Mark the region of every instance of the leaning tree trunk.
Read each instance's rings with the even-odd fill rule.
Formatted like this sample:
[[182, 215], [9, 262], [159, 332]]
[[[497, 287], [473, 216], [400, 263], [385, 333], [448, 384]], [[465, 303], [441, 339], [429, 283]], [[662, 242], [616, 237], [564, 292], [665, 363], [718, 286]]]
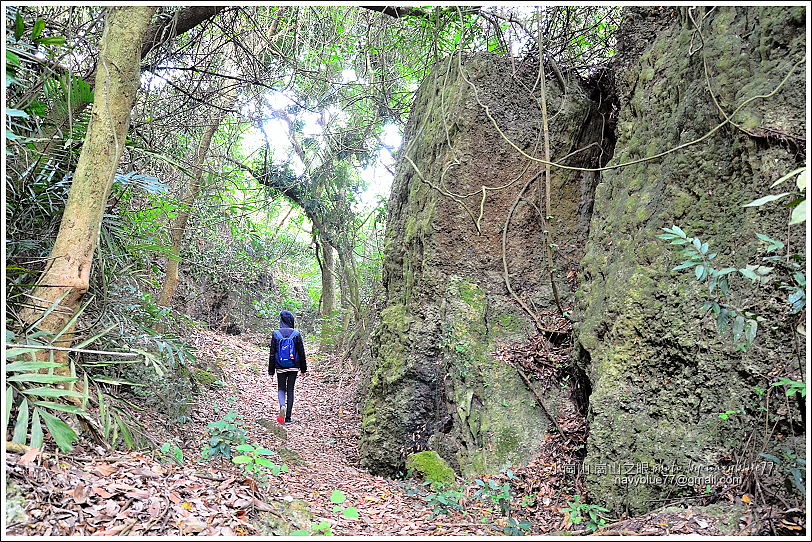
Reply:
[[199, 143], [188, 191], [182, 200], [178, 214], [170, 229], [171, 233], [171, 254], [168, 260], [165, 278], [157, 302], [161, 306], [171, 306], [171, 300], [179, 284], [179, 277], [180, 251], [182, 239], [195, 202], [200, 192], [200, 182], [203, 172], [203, 167], [213, 136], [223, 119], [226, 113], [233, 105], [236, 99], [235, 91], [230, 91], [227, 96], [223, 107], [216, 110], [212, 122], [206, 129]]
[[[47, 265], [31, 294], [32, 306], [22, 313], [23, 320], [51, 333], [63, 330], [71, 320], [89, 286], [90, 272], [104, 211], [124, 145], [130, 121], [130, 114], [139, 85], [139, 68], [141, 48], [148, 26], [156, 8], [152, 7], [133, 6], [110, 9], [100, 43], [100, 50], [95, 82], [95, 99], [87, 131], [56, 240]], [[65, 330], [56, 344], [60, 346], [70, 346], [74, 323]], [[58, 352], [56, 360], [67, 364], [66, 352]], [[46, 314], [47, 309], [58, 302], [58, 308]]]
[[330, 318], [333, 314], [335, 310], [335, 260], [333, 248], [326, 240], [322, 239], [321, 245], [322, 265], [321, 281], [322, 287], [320, 307], [320, 316], [323, 318]]
[[[362, 312], [360, 308], [360, 289], [358, 279], [358, 273], [353, 256], [352, 252], [345, 249], [337, 249], [341, 274], [341, 284], [342, 304], [345, 310], [341, 325], [342, 332], [341, 337], [337, 344], [339, 348], [344, 345], [349, 333], [350, 327], [353, 321], [360, 323], [362, 318]], [[347, 310], [347, 304], [351, 310]]]

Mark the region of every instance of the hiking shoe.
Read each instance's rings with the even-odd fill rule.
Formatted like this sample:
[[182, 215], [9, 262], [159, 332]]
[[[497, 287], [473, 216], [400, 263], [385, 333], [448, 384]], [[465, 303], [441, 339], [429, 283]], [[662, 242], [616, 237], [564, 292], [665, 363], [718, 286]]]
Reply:
[[279, 410], [277, 418], [277, 422], [280, 424], [284, 424], [285, 422], [286, 407], [280, 407]]
[[296, 423], [294, 420], [290, 419], [286, 420], [284, 420], [284, 425], [288, 425]]

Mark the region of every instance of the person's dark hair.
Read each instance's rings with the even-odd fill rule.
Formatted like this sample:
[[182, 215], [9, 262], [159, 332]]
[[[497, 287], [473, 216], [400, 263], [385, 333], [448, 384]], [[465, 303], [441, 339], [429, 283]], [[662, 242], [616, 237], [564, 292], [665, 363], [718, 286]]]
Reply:
[[294, 324], [295, 320], [293, 313], [286, 310], [280, 311], [280, 328], [295, 328]]

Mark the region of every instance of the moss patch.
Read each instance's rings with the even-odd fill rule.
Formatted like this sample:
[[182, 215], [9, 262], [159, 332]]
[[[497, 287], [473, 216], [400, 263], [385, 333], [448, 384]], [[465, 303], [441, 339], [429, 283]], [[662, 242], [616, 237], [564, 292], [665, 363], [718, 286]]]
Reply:
[[291, 532], [309, 529], [315, 521], [314, 516], [306, 502], [299, 500], [285, 501], [287, 500], [274, 500], [266, 503], [273, 509], [259, 514], [259, 520], [254, 523], [261, 533], [265, 535], [280, 536], [288, 536]]
[[6, 477], [7, 484], [6, 489], [5, 507], [6, 523], [9, 524], [27, 522], [29, 518], [25, 511], [26, 505], [25, 500], [20, 490], [17, 485]]
[[406, 460], [406, 467], [415, 473], [419, 473], [423, 480], [430, 482], [433, 489], [453, 483], [455, 479], [455, 473], [445, 460], [440, 457], [435, 451], [424, 451], [418, 453], [410, 454]]
[[219, 380], [217, 376], [209, 371], [198, 369], [194, 369], [192, 375], [194, 380], [205, 386], [212, 386]]

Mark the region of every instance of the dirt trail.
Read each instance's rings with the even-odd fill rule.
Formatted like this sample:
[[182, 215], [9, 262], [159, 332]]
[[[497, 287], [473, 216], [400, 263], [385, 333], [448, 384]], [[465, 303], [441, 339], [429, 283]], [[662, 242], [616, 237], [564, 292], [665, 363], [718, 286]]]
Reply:
[[[28, 536], [168, 536], [191, 535], [221, 536], [285, 534], [326, 520], [333, 535], [353, 536], [432, 535], [500, 535], [508, 523], [474, 495], [470, 483], [466, 490], [466, 510], [433, 518], [427, 502], [418, 494], [410, 496], [404, 484], [361, 471], [357, 452], [359, 424], [353, 404], [355, 384], [335, 357], [312, 355], [309, 374], [298, 382], [293, 425], [281, 426], [276, 423], [276, 380], [267, 375], [267, 349], [258, 348], [245, 337], [231, 337], [201, 330], [194, 339], [199, 365], [223, 372], [224, 386], [207, 386], [190, 412], [191, 421], [178, 426], [157, 413], [144, 411], [139, 416], [157, 442], [180, 442], [184, 459], [180, 465], [155, 452], [121, 452], [80, 440], [71, 454], [56, 454], [52, 445], [43, 455], [34, 449], [5, 454], [6, 474], [10, 490], [6, 492], [7, 536]], [[530, 520], [533, 534], [550, 534], [566, 527], [559, 510], [571, 496], [563, 487], [558, 468], [564, 459], [561, 444], [551, 439], [545, 455], [519, 471], [514, 490], [525, 497], [513, 504], [513, 516]], [[207, 423], [222, 418], [229, 405], [241, 416], [252, 443], [278, 451], [276, 463], [286, 463], [291, 470], [272, 477], [265, 488], [244, 475], [237, 465], [221, 458], [207, 462], [200, 457], [207, 436]], [[717, 525], [721, 519], [689, 506], [680, 512], [668, 509], [606, 526], [604, 534], [723, 534]], [[341, 506], [358, 508], [360, 518], [347, 518], [334, 511], [329, 498], [335, 489], [347, 495]], [[758, 532], [751, 513], [741, 533]], [[286, 526], [268, 518], [286, 518]]]
[[[271, 478], [271, 491], [276, 498], [292, 497], [306, 502], [316, 517], [329, 521], [334, 535], [429, 535], [439, 527], [430, 520], [431, 511], [420, 497], [408, 497], [401, 486], [389, 479], [372, 476], [358, 468], [359, 457], [357, 451], [359, 424], [354, 405], [354, 382], [351, 376], [340, 371], [340, 361], [330, 356], [308, 353], [309, 373], [297, 378], [293, 417], [295, 424], [281, 426], [276, 423], [277, 399], [276, 377], [267, 375], [268, 352], [235, 337], [229, 341], [240, 355], [230, 364], [223, 364], [226, 380], [233, 388], [220, 388], [219, 399], [221, 406], [231, 392], [237, 399], [233, 406], [243, 417], [253, 440], [273, 450], [287, 448], [302, 456], [303, 465], [290, 465], [290, 472]], [[334, 489], [341, 490], [348, 498], [342, 506], [355, 506], [360, 512], [360, 518], [346, 518], [332, 511], [331, 495]], [[198, 404], [203, 406], [214, 397], [210, 394]], [[216, 416], [211, 411], [207, 418]]]

